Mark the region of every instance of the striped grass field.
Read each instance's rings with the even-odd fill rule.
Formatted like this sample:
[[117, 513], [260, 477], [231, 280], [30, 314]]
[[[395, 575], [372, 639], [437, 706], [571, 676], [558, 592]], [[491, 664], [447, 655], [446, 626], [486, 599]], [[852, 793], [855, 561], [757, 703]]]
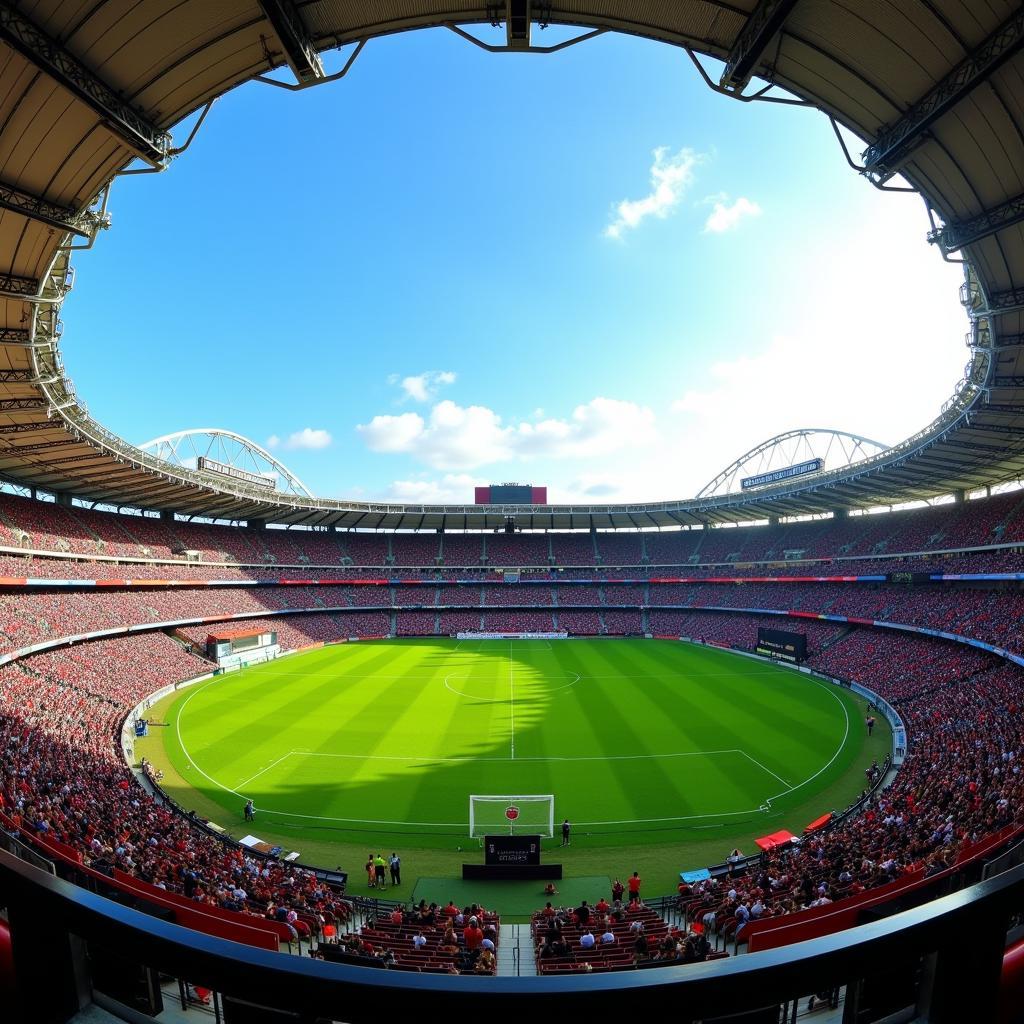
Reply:
[[454, 850], [468, 841], [469, 794], [554, 794], [556, 822], [572, 820], [575, 844], [629, 846], [758, 835], [786, 826], [796, 832], [819, 813], [847, 804], [864, 786], [863, 767], [886, 746], [884, 718], [866, 749], [863, 701], [847, 691], [782, 667], [718, 650], [675, 642], [610, 639], [555, 641], [458, 641], [446, 638], [344, 644], [286, 658], [189, 687], [156, 709], [168, 724], [140, 752], [164, 742], [170, 794], [239, 834], [246, 798], [256, 803], [256, 833], [284, 844], [335, 842]]

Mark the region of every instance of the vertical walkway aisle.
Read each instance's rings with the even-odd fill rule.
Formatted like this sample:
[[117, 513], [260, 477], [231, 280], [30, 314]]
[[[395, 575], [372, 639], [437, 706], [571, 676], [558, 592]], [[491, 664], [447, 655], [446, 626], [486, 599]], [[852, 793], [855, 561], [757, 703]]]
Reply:
[[533, 944], [529, 924], [502, 924], [500, 928], [497, 961], [497, 975], [502, 976], [536, 976], [537, 972], [533, 951]]

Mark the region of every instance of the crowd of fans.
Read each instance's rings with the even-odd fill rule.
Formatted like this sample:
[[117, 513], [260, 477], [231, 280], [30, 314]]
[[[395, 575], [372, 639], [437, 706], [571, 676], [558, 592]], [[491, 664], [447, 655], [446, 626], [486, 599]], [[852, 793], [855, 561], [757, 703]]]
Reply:
[[491, 975], [496, 973], [501, 918], [475, 903], [461, 909], [451, 901], [444, 907], [423, 900], [411, 909], [396, 907], [388, 914], [366, 923], [358, 932], [342, 936], [338, 944], [321, 946], [319, 955], [331, 961], [378, 967], [382, 966], [428, 973]]
[[673, 929], [638, 897], [626, 900], [624, 891], [616, 897], [613, 889], [611, 902], [603, 896], [593, 903], [583, 899], [578, 907], [553, 906], [551, 901], [532, 915], [531, 924], [537, 968], [540, 974], [555, 974], [570, 971], [595, 972], [702, 962], [727, 954], [714, 954], [702, 931]]
[[29, 838], [36, 836], [74, 851], [86, 865], [109, 875], [117, 869], [202, 904], [217, 906], [243, 914], [290, 923], [297, 934], [308, 935], [328, 923], [335, 927], [349, 917], [349, 906], [310, 873], [278, 862], [259, 860], [195, 827], [185, 818], [153, 799], [136, 783], [117, 746], [120, 723], [131, 708], [168, 681], [194, 676], [208, 670], [210, 665], [187, 653], [181, 644], [161, 633], [102, 640], [38, 655], [0, 667], [0, 810], [6, 827]]
[[[284, 611], [323, 613], [337, 623], [337, 635], [380, 635], [396, 628], [407, 635], [412, 631], [403, 609], [481, 610], [491, 630], [513, 630], [507, 623], [525, 618], [538, 624], [535, 629], [573, 629], [572, 622], [587, 623], [582, 632], [591, 633], [595, 615], [599, 623], [598, 633], [646, 632], [725, 642], [739, 621], [749, 626], [740, 646], [753, 647], [758, 625], [772, 624], [764, 615], [728, 616], [729, 622], [719, 621], [721, 609], [770, 609], [904, 624], [968, 636], [998, 646], [1012, 646], [1024, 611], [1024, 592], [1000, 585], [935, 583], [925, 584], [753, 582], [585, 586], [549, 584], [455, 585], [303, 585], [138, 587], [121, 582], [100, 587], [4, 588], [0, 579], [0, 652], [73, 635], [123, 626], [177, 621], [191, 618], [226, 619], [239, 614], [255, 616]], [[447, 611], [438, 616], [418, 616], [427, 633], [446, 635]], [[800, 619], [800, 628], [812, 634], [820, 630], [813, 618]], [[842, 627], [827, 626], [821, 636], [824, 644]]]
[[588, 636], [596, 636], [605, 632], [601, 615], [597, 612], [561, 610], [556, 614], [557, 628], [568, 632], [573, 635]]
[[[806, 837], [799, 845], [769, 851], [755, 870], [735, 879], [705, 881], [680, 888], [687, 915], [703, 927], [742, 941], [747, 923], [821, 907], [918, 872], [931, 875], [953, 866], [963, 850], [1021, 819], [1024, 782], [1020, 761], [1024, 736], [1024, 677], [1019, 669], [988, 656], [976, 656], [960, 667], [967, 675], [950, 674], [943, 684], [923, 677], [909, 687], [904, 677], [891, 682], [887, 668], [875, 659], [858, 670], [868, 683], [897, 707], [911, 738], [909, 754], [893, 781], [863, 809], [829, 830]], [[900, 638], [886, 638], [889, 666], [904, 657]]]
[[386, 567], [481, 566], [688, 566], [824, 558], [851, 558], [1024, 542], [1024, 494], [1016, 493], [916, 510], [762, 526], [624, 533], [616, 532], [421, 534], [406, 532], [383, 533], [241, 528], [142, 515], [119, 514], [57, 504], [0, 493], [0, 546], [119, 558], [181, 559], [185, 552], [195, 552], [201, 560], [249, 565], [305, 565]]

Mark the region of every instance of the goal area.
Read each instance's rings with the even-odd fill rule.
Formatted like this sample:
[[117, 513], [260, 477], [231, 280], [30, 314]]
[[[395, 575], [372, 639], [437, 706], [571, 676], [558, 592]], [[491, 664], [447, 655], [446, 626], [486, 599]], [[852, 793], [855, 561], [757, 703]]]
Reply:
[[551, 838], [554, 834], [554, 795], [469, 795], [469, 822], [471, 838], [482, 838], [487, 835], [508, 834], [538, 835]]

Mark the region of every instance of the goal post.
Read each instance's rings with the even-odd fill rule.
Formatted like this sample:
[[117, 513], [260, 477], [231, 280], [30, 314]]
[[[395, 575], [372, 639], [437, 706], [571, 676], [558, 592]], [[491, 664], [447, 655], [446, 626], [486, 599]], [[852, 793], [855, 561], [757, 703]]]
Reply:
[[472, 794], [469, 798], [469, 823], [471, 839], [504, 833], [510, 834], [539, 835], [550, 838], [554, 836], [554, 795], [525, 794], [509, 795]]

